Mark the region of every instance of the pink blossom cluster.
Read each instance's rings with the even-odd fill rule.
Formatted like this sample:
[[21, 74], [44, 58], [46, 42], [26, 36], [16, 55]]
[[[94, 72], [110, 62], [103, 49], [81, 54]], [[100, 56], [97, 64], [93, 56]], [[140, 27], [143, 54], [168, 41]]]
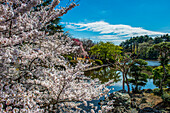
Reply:
[[[74, 43], [68, 36], [58, 33], [52, 36], [46, 35], [44, 31], [40, 29], [49, 24], [48, 22], [53, 19], [63, 15], [76, 6], [75, 2], [71, 4], [68, 7], [56, 10], [53, 9], [61, 2], [58, 0], [54, 0], [51, 5], [43, 7], [41, 11], [34, 11], [32, 7], [34, 7], [42, 2], [41, 0], [3, 0], [4, 4], [0, 4], [0, 113], [29, 113], [70, 112], [77, 112], [84, 111], [78, 106], [82, 104], [87, 106], [87, 101], [97, 99], [101, 96], [105, 95], [110, 91], [105, 87], [113, 82], [112, 80], [106, 84], [100, 84], [100, 80], [92, 80], [84, 75], [82, 71], [90, 64], [83, 64], [79, 61], [75, 67], [70, 65], [68, 61], [62, 55], [73, 53], [80, 47], [71, 45]], [[14, 8], [14, 4], [18, 6]], [[50, 8], [50, 10], [45, 10]], [[93, 112], [95, 110], [90, 110]], [[93, 107], [91, 108], [98, 109]]]

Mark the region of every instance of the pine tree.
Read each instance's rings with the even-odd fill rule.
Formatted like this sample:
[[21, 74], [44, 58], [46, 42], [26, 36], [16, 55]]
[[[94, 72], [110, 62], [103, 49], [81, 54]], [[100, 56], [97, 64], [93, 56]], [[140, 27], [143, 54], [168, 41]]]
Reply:
[[[42, 31], [46, 31], [44, 32], [48, 35], [53, 35], [57, 32], [63, 32], [64, 26], [60, 25], [59, 25], [61, 18], [55, 18], [55, 19], [50, 21], [49, 23], [48, 21], [48, 25], [43, 27], [42, 30]], [[42, 7], [44, 7], [50, 5], [51, 5], [52, 1], [53, 0], [43, 0], [44, 2], [43, 3], [38, 5], [35, 7], [34, 6], [34, 11], [40, 11]]]
[[[145, 61], [141, 59], [137, 59], [133, 64], [130, 69], [130, 71], [129, 75], [131, 78], [129, 80], [130, 83], [132, 83], [132, 91], [136, 93], [139, 92], [140, 89], [139, 86], [145, 86], [147, 82], [148, 74], [143, 72], [144, 70], [148, 70], [150, 69], [147, 65], [146, 67], [147, 63], [146, 61], [145, 63]], [[133, 87], [134, 86], [136, 87]]]

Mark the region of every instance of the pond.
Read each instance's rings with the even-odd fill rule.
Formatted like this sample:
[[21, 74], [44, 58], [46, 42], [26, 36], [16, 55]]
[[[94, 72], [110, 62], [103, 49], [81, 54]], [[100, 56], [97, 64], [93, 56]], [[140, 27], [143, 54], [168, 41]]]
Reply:
[[160, 65], [159, 61], [153, 60], [146, 60], [146, 61], [148, 64], [148, 66], [160, 66]]
[[[104, 83], [112, 79], [114, 79], [115, 83], [113, 84], [115, 85], [108, 87], [112, 89], [113, 88], [115, 89], [110, 91], [112, 92], [117, 91], [122, 89], [122, 73], [118, 71], [116, 71], [113, 69], [109, 67], [103, 67], [99, 69], [98, 69], [85, 72], [85, 75], [91, 77], [92, 79], [97, 78], [103, 83]], [[148, 80], [147, 84], [143, 87], [140, 88], [143, 89], [153, 89], [157, 87], [153, 84], [153, 80], [152, 79], [148, 79]], [[148, 60], [145, 62], [148, 62], [148, 66], [158, 66], [160, 65], [159, 61], [154, 61]], [[127, 89], [127, 87], [124, 88]]]
[[[114, 79], [114, 81], [115, 81], [113, 86], [109, 86], [108, 88], [112, 90], [109, 92], [110, 93], [121, 90], [122, 88], [122, 73], [118, 71], [115, 71], [113, 68], [109, 67], [103, 67], [101, 68], [89, 71], [87, 71], [86, 70], [85, 75], [91, 77], [92, 79], [97, 78], [103, 83], [107, 82], [112, 79]], [[152, 79], [148, 79], [147, 84], [143, 87], [140, 89], [153, 89], [157, 87], [153, 84], [153, 80]], [[87, 103], [90, 104], [88, 103], [92, 103], [95, 105], [93, 106], [98, 106], [98, 110], [100, 109], [100, 105], [97, 103], [101, 102], [99, 101], [104, 99], [104, 97], [103, 97], [102, 97], [98, 100], [93, 100]], [[150, 66], [158, 66], [160, 65], [159, 61], [145, 61], [149, 63], [147, 64]], [[90, 108], [92, 107], [88, 106], [84, 108], [87, 112], [90, 112]], [[125, 84], [125, 88], [127, 91], [127, 87]], [[115, 89], [113, 90], [111, 89]], [[131, 86], [130, 87], [131, 89]]]

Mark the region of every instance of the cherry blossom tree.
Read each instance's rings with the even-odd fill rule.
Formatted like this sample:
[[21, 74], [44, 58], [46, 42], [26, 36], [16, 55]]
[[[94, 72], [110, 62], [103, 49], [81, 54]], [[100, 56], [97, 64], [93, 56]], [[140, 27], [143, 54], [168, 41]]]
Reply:
[[[61, 2], [58, 0], [53, 0], [52, 4], [41, 8], [41, 10], [35, 12], [33, 7], [35, 7], [43, 2], [40, 0], [1, 0], [0, 3], [0, 112], [5, 113], [5, 112], [9, 113], [11, 112], [16, 113], [20, 112], [23, 113], [60, 112], [77, 112], [84, 111], [79, 107], [80, 103], [87, 107], [87, 101], [97, 99], [101, 96], [106, 95], [109, 90], [106, 86], [111, 84], [113, 82], [112, 80], [105, 84], [100, 84], [100, 81], [98, 79], [92, 80], [84, 76], [83, 72], [82, 72], [84, 68], [90, 66], [87, 64], [85, 65], [80, 62], [74, 67], [70, 66], [68, 61], [61, 54], [67, 54], [74, 53], [80, 46], [72, 46], [73, 42], [68, 36], [60, 33], [56, 33], [50, 36], [43, 31], [41, 29], [48, 25], [50, 21], [62, 16], [70, 10], [78, 5], [76, 2], [72, 3], [70, 2], [66, 7], [58, 9], [53, 9]], [[92, 109], [91, 112], [95, 112]]]

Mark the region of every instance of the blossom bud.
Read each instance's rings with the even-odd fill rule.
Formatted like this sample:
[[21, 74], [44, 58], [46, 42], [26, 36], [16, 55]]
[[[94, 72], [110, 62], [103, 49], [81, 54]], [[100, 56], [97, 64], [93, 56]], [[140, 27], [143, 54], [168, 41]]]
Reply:
[[96, 112], [92, 109], [91, 108], [91, 113], [95, 113]]
[[83, 103], [86, 107], [87, 105], [87, 101], [83, 101]]
[[52, 8], [54, 8], [61, 2], [58, 0], [54, 0], [52, 3]]
[[2, 31], [6, 30], [6, 26], [0, 26], [0, 31]]

